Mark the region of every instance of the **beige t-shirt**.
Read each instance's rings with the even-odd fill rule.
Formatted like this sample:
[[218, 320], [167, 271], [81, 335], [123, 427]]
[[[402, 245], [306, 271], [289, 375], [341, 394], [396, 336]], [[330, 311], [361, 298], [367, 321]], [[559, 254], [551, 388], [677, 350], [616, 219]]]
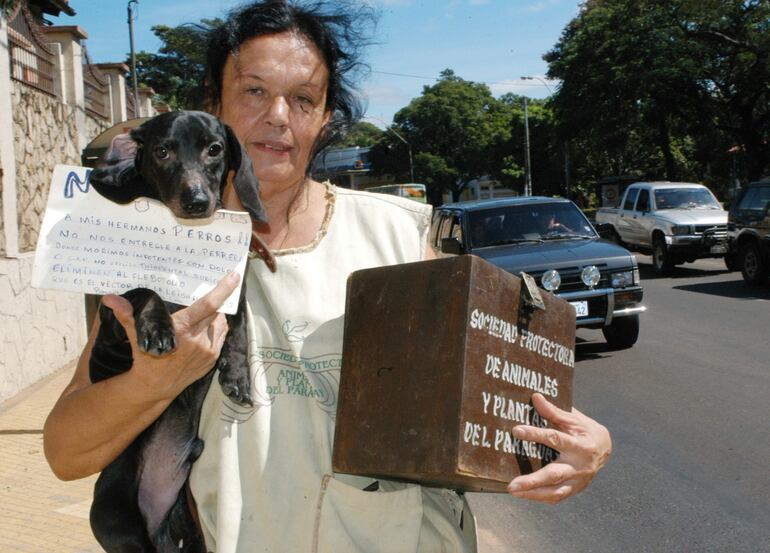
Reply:
[[[396, 197], [341, 189], [327, 185], [327, 216], [316, 240], [308, 247], [276, 252], [278, 271], [272, 274], [260, 260], [249, 263], [245, 279], [247, 291], [250, 364], [256, 405], [245, 409], [226, 398], [217, 384], [212, 385], [204, 403], [199, 434], [206, 444], [201, 458], [194, 464], [191, 482], [208, 548], [219, 553], [269, 552], [392, 553], [475, 551], [475, 525], [466, 504], [452, 492], [381, 480], [378, 492], [362, 491], [374, 480], [332, 473], [331, 460], [341, 360], [346, 279], [355, 270], [424, 259], [431, 206]], [[464, 508], [463, 526], [468, 537], [464, 538], [459, 523]]]

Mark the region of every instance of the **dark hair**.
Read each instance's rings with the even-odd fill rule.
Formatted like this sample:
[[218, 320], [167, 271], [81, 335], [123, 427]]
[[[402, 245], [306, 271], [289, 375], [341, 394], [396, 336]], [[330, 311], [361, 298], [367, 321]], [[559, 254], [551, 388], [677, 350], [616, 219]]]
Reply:
[[243, 43], [259, 36], [296, 31], [318, 47], [328, 69], [329, 77], [325, 109], [333, 112], [332, 118], [315, 146], [314, 154], [331, 143], [363, 115], [364, 108], [354, 84], [368, 68], [361, 61], [361, 50], [371, 42], [377, 17], [373, 9], [367, 3], [334, 2], [334, 9], [326, 2], [299, 3], [293, 0], [260, 0], [232, 10], [223, 24], [212, 29], [208, 34], [206, 54], [206, 74], [203, 94], [208, 109], [212, 110], [220, 107], [224, 67], [230, 54], [236, 54]]

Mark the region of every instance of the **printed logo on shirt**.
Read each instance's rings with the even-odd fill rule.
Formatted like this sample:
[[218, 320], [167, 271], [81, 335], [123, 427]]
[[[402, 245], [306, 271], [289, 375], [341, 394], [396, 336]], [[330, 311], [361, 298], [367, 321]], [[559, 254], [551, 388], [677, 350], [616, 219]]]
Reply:
[[258, 408], [272, 405], [277, 398], [289, 396], [302, 397], [316, 402], [317, 406], [334, 421], [336, 415], [337, 401], [341, 363], [341, 353], [322, 354], [310, 357], [302, 357], [287, 349], [272, 347], [258, 347], [252, 343], [250, 349], [250, 364], [256, 369], [253, 379], [252, 392], [256, 396], [255, 408], [246, 413], [232, 414], [233, 422], [238, 422], [250, 417]]

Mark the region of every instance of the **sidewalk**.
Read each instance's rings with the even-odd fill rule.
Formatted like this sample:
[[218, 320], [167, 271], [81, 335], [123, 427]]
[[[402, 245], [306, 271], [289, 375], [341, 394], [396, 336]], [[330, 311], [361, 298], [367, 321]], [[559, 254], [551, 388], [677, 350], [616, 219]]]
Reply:
[[[88, 517], [95, 477], [71, 482], [62, 482], [53, 475], [44, 457], [42, 439], [42, 429], [46, 416], [71, 377], [74, 365], [54, 373], [0, 405], [0, 553], [22, 552], [29, 553], [98, 553], [103, 552], [91, 533]], [[492, 530], [481, 525], [477, 528], [480, 544], [480, 551], [490, 553], [504, 550]]]
[[58, 371], [0, 405], [0, 552], [61, 553], [95, 553], [103, 551], [92, 536], [88, 520], [92, 492], [96, 476], [73, 482], [62, 482], [53, 475], [44, 457], [42, 441], [42, 428], [47, 415], [62, 390], [69, 381], [74, 365]]

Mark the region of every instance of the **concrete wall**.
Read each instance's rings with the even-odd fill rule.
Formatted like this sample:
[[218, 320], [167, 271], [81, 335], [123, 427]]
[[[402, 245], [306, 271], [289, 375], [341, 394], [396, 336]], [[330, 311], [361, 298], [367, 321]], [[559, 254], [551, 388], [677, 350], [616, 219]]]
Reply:
[[77, 358], [85, 342], [87, 334], [85, 324], [83, 295], [33, 289], [29, 285], [31, 278], [33, 254], [23, 254], [17, 259], [0, 259], [0, 350], [0, 403], [59, 368], [67, 365]]

